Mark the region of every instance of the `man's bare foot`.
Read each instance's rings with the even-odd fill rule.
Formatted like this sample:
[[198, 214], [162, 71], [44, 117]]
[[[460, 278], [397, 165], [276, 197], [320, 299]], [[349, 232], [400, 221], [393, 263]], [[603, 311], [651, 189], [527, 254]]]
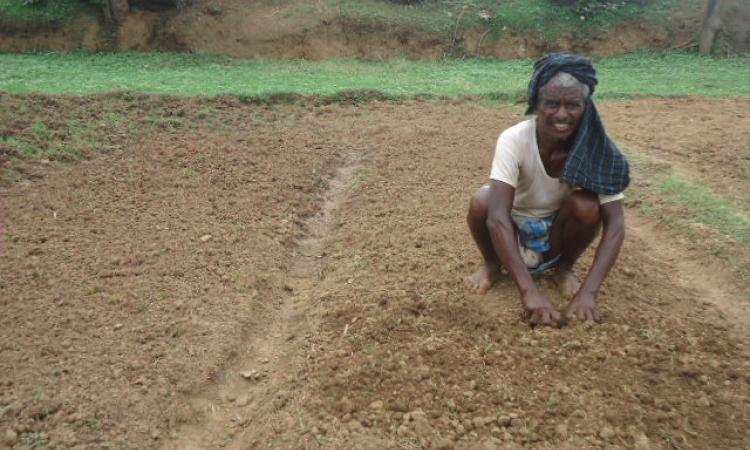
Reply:
[[486, 264], [471, 275], [464, 277], [463, 281], [466, 286], [473, 291], [481, 294], [486, 292], [497, 282], [500, 277], [500, 267], [495, 264]]
[[555, 281], [563, 296], [571, 300], [579, 291], [581, 284], [580, 280], [573, 270], [564, 270], [558, 269], [555, 276]]

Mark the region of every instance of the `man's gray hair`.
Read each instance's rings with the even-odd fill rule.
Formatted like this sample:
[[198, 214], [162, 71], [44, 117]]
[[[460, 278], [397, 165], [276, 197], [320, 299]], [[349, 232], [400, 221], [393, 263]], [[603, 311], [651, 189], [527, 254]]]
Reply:
[[583, 98], [584, 102], [588, 99], [590, 92], [588, 85], [584, 84], [571, 74], [561, 71], [554, 75], [545, 85], [541, 87], [540, 92], [543, 95], [545, 88], [549, 86], [570, 87], [580, 87], [583, 94]]

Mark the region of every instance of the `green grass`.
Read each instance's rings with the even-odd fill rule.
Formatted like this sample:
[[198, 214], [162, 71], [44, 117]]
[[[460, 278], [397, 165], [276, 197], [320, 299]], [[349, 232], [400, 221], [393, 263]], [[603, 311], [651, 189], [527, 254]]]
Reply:
[[12, 117], [25, 112], [19, 110], [16, 114], [4, 107], [0, 107], [0, 147], [5, 147], [24, 157], [42, 160], [52, 160], [77, 159], [95, 149], [100, 150], [111, 148], [111, 139], [110, 133], [123, 131], [122, 117], [116, 113], [109, 113], [97, 120], [91, 120], [87, 118], [69, 118], [63, 121], [53, 119], [48, 122], [33, 122], [23, 128], [2, 126], [13, 121]]
[[52, 22], [65, 21], [71, 20], [87, 6], [79, 0], [49, 0], [38, 5], [24, 5], [23, 0], [0, 0], [0, 24], [5, 22], [16, 25], [27, 24], [43, 24]]
[[[41, 54], [0, 54], [0, 91], [12, 93], [85, 94], [120, 91], [181, 96], [202, 96], [233, 95], [251, 97], [268, 97], [275, 93], [290, 93], [306, 95], [333, 95], [347, 91], [369, 90], [383, 92], [387, 97], [448, 96], [476, 96], [498, 99], [523, 95], [532, 69], [533, 60], [471, 60], [413, 61], [400, 59], [379, 61], [338, 60], [316, 61], [290, 61], [247, 59], [231, 59], [218, 56], [162, 53], [138, 54], [45, 53]], [[750, 84], [746, 81], [750, 69], [750, 56], [721, 59], [704, 58], [692, 53], [643, 53], [597, 60], [600, 77], [597, 98], [626, 98], [634, 96], [750, 96]]]
[[66, 140], [62, 141], [53, 139], [45, 139], [38, 137], [34, 142], [42, 141], [43, 145], [36, 146], [35, 144], [22, 140], [11, 137], [0, 136], [0, 142], [16, 149], [20, 155], [36, 159], [75, 159], [79, 158], [84, 154], [86, 149], [97, 148], [105, 148], [109, 145], [101, 140], [93, 140], [87, 137], [87, 134], [91, 134], [91, 126], [80, 130], [72, 127], [66, 134]]
[[746, 248], [750, 245], [750, 217], [747, 210], [735, 202], [729, 201], [702, 185], [685, 179], [675, 174], [671, 166], [665, 163], [656, 163], [644, 155], [636, 153], [628, 154], [634, 170], [634, 182], [629, 191], [633, 192], [625, 199], [630, 206], [638, 206], [642, 213], [657, 219], [674, 230], [676, 234], [686, 237], [698, 248], [704, 252], [722, 259], [745, 281], [750, 282], [750, 259]]
[[703, 186], [690, 182], [672, 174], [659, 180], [659, 190], [666, 202], [674, 205], [687, 214], [682, 218], [689, 222], [702, 224], [719, 231], [723, 235], [745, 247], [750, 245], [750, 221], [739, 206], [725, 199], [718, 196]]

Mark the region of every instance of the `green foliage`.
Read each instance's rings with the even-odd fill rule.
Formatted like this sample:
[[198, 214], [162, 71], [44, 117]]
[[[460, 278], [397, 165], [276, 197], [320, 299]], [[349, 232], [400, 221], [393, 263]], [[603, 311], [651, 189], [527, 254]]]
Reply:
[[[85, 94], [128, 90], [125, 95], [134, 99], [140, 93], [186, 96], [214, 96], [227, 94], [245, 97], [247, 102], [275, 102], [293, 95], [348, 96], [352, 102], [366, 96], [361, 91], [379, 91], [389, 98], [438, 97], [476, 97], [502, 101], [522, 101], [532, 69], [533, 60], [498, 60], [490, 59], [419, 61], [399, 59], [380, 61], [335, 60], [317, 61], [289, 61], [228, 58], [199, 54], [139, 53], [97, 54], [80, 52], [73, 54], [50, 53], [29, 55], [0, 54], [0, 91], [16, 93]], [[704, 58], [694, 53], [643, 52], [634, 54], [596, 60], [600, 83], [595, 95], [599, 99], [617, 99], [638, 96], [750, 96], [747, 74], [750, 70], [750, 56], [721, 59]], [[360, 92], [356, 94], [340, 94], [345, 91]]]
[[648, 0], [549, 0], [554, 3], [559, 4], [566, 5], [574, 9], [575, 12], [580, 16], [588, 17], [603, 13], [610, 13], [615, 12], [631, 5], [644, 6], [648, 3]]
[[6, 22], [12, 24], [41, 24], [54, 22], [67, 21], [76, 17], [87, 5], [80, 0], [0, 0], [0, 23]]

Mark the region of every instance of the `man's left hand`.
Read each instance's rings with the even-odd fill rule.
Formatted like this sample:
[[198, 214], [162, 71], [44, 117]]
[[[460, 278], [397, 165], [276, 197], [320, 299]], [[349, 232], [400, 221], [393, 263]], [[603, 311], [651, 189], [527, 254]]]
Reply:
[[592, 320], [597, 322], [601, 322], [601, 315], [596, 305], [595, 295], [579, 291], [566, 308], [564, 314], [565, 318], [569, 321], [577, 320], [584, 321]]

